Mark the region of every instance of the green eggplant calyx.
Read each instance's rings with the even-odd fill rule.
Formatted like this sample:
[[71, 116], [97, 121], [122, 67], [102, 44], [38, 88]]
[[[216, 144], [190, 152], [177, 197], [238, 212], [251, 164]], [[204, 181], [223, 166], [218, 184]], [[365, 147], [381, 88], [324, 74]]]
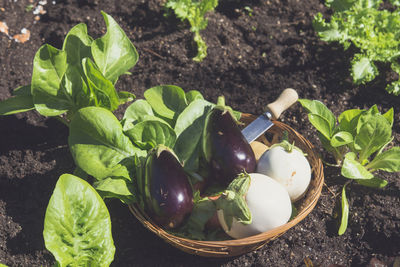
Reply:
[[238, 176], [231, 182], [227, 188], [227, 190], [229, 190], [233, 191], [243, 197], [246, 195], [250, 186], [251, 180], [251, 178], [249, 174], [245, 172], [238, 174]]
[[300, 152], [305, 156], [307, 156], [307, 154], [302, 151], [299, 147], [295, 146], [295, 142], [294, 141], [291, 143], [289, 142], [288, 133], [289, 132], [285, 131], [283, 132], [282, 141], [279, 143], [277, 143], [271, 146], [269, 149], [271, 149], [278, 146], [283, 148], [285, 152], [290, 153], [292, 153], [293, 150], [296, 150]]
[[225, 97], [223, 96], [219, 96], [217, 100], [217, 106], [224, 107], [225, 107]]
[[217, 210], [223, 210], [224, 218], [229, 230], [231, 228], [234, 217], [239, 222], [245, 224], [249, 224], [252, 222], [252, 218], [251, 213], [246, 203], [245, 196], [248, 191], [250, 185], [251, 179], [250, 175], [246, 173], [241, 173], [230, 183], [228, 187], [215, 202]]
[[158, 158], [162, 152], [166, 151], [172, 154], [182, 166], [183, 166], [181, 162], [178, 157], [172, 149], [162, 144], [158, 144], [158, 145], [154, 147], [154, 148], [149, 151], [149, 156], [153, 155], [153, 154]]
[[230, 106], [226, 106], [225, 99], [225, 97], [223, 96], [219, 96], [217, 100], [217, 105], [213, 108], [219, 109], [223, 111], [222, 114], [223, 116], [226, 112], [230, 112], [229, 113], [234, 120], [235, 122], [240, 123], [234, 114], [233, 110]]

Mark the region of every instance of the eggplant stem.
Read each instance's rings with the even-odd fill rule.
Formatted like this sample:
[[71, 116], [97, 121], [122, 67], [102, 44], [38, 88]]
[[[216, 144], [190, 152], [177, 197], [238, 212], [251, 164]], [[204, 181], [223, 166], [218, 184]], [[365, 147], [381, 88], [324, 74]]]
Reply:
[[219, 96], [217, 100], [217, 105], [220, 106], [225, 107], [225, 97], [223, 96]]

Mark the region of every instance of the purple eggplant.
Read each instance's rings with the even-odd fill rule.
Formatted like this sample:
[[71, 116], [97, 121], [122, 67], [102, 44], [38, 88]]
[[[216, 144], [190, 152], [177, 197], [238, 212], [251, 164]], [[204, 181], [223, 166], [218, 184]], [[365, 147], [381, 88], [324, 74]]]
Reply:
[[254, 172], [256, 167], [256, 159], [253, 151], [250, 145], [246, 140], [241, 131], [237, 123], [227, 108], [216, 106], [208, 113], [203, 134], [203, 151], [205, 159], [210, 165], [210, 174], [219, 183], [225, 185], [229, 184], [238, 174], [244, 171], [248, 173]]
[[191, 213], [193, 206], [193, 191], [183, 167], [174, 153], [167, 147], [160, 145], [149, 152], [149, 154], [146, 160], [143, 189], [145, 206], [146, 211], [153, 221], [162, 227], [169, 229], [177, 228], [182, 224]]

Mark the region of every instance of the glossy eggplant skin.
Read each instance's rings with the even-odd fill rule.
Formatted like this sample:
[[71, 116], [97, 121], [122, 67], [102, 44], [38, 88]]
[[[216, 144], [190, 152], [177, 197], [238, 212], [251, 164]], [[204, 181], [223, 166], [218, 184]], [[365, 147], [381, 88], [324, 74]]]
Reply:
[[254, 153], [250, 145], [241, 132], [241, 130], [229, 111], [218, 106], [211, 110], [207, 117], [203, 134], [203, 151], [205, 159], [210, 165], [210, 173], [212, 177], [218, 181], [218, 183], [225, 185], [229, 184], [238, 174], [244, 171], [251, 173], [255, 171], [256, 165], [256, 161]]
[[172, 151], [165, 147], [159, 147], [148, 153], [145, 167], [143, 191], [144, 193], [145, 209], [152, 220], [162, 227], [167, 229], [171, 229], [179, 227], [191, 213], [193, 206], [193, 195], [192, 188], [180, 162]]

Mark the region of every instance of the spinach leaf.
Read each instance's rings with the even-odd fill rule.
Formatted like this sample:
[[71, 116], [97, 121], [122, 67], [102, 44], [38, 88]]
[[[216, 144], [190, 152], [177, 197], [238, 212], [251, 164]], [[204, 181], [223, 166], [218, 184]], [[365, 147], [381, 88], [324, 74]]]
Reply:
[[400, 147], [394, 147], [381, 153], [374, 158], [366, 167], [372, 170], [381, 170], [389, 172], [399, 172], [400, 170]]
[[317, 114], [310, 113], [309, 115], [308, 113], [308, 118], [310, 122], [326, 139], [331, 140], [333, 134], [334, 128], [332, 127], [334, 127], [327, 118]]
[[67, 112], [67, 114], [70, 118], [75, 111], [81, 107], [89, 106], [95, 104], [94, 100], [89, 87], [88, 88], [82, 66], [74, 65], [76, 66], [69, 66], [66, 71], [61, 81], [60, 94], [66, 97], [70, 103], [72, 107]]
[[129, 106], [125, 111], [122, 121], [124, 131], [126, 131], [132, 128], [134, 124], [135, 124], [144, 120], [145, 116], [154, 116], [153, 110], [152, 109], [150, 105], [146, 100], [142, 99], [138, 99]]
[[373, 178], [373, 174], [368, 171], [365, 167], [356, 160], [356, 156], [354, 152], [350, 152], [346, 154], [341, 171], [341, 173], [344, 177], [352, 179], [369, 179]]
[[374, 177], [370, 179], [356, 179], [357, 183], [358, 183], [361, 185], [373, 188], [381, 188], [385, 187], [388, 183], [387, 181], [382, 179], [378, 177]]
[[309, 115], [309, 119], [313, 126], [317, 128], [318, 131], [322, 134], [329, 140], [330, 140], [335, 130], [336, 123], [336, 119], [332, 112], [321, 102], [316, 100], [311, 101], [307, 99], [299, 99], [299, 101], [304, 108], [308, 111]]
[[68, 66], [80, 66], [83, 58], [91, 58], [91, 44], [93, 40], [87, 33], [87, 27], [84, 23], [80, 23], [72, 28], [68, 33], [65, 38], [63, 45], [62, 50], [66, 52], [67, 56], [67, 62]]
[[34, 109], [34, 105], [32, 100], [32, 96], [30, 92], [31, 88], [30, 84], [27, 86], [22, 86], [15, 89], [13, 93], [14, 96], [8, 99], [4, 100], [0, 102], [0, 115], [9, 115], [22, 112], [28, 111]]
[[62, 79], [60, 90], [63, 92], [65, 97], [67, 97], [74, 107], [72, 111], [68, 112], [71, 114], [81, 107], [92, 105], [93, 101], [91, 97], [90, 89], [88, 87], [82, 62], [83, 59], [91, 57], [91, 50], [90, 46], [93, 40], [88, 34], [86, 25], [82, 23], [73, 27], [68, 33], [64, 41], [62, 50], [66, 52], [67, 69]]
[[339, 128], [341, 131], [345, 131], [351, 133], [353, 137], [354, 136], [356, 135], [356, 129], [358, 122], [359, 116], [365, 111], [357, 109], [351, 109], [343, 112], [339, 115], [338, 120], [339, 124]]
[[195, 171], [198, 167], [198, 161], [200, 150], [201, 142], [201, 138], [203, 131], [205, 120], [207, 114], [215, 105], [207, 101], [199, 99], [192, 102], [188, 106], [178, 117], [175, 127], [175, 131], [177, 135], [177, 140], [175, 145], [174, 150], [180, 160], [183, 162], [185, 170], [190, 171]]
[[133, 203], [137, 201], [135, 191], [132, 183], [131, 183], [125, 179], [119, 178], [107, 178], [102, 180], [93, 182], [93, 186], [102, 197], [103, 198], [116, 198], [120, 199], [123, 203], [128, 204]]
[[83, 61], [84, 72], [85, 72], [87, 84], [93, 98], [93, 106], [97, 106], [106, 108], [109, 110], [114, 111], [119, 105], [119, 98], [117, 93], [112, 83], [102, 75], [100, 71], [96, 67], [94, 63], [88, 58], [84, 58]]
[[68, 141], [72, 155], [77, 166], [90, 175], [100, 180], [110, 177], [116, 177], [130, 179], [130, 168], [125, 159], [127, 159], [136, 155], [144, 157], [147, 153], [134, 146], [127, 136], [124, 135], [121, 125], [116, 117], [109, 111], [103, 108], [97, 107], [86, 107], [77, 111], [70, 123], [70, 131]]
[[185, 109], [187, 105], [187, 101], [183, 89], [177, 86], [171, 85], [161, 85], [148, 89], [144, 92], [144, 96], [147, 101], [155, 112], [158, 115], [162, 118], [167, 120], [173, 128], [178, 115]]
[[23, 96], [23, 95], [27, 96], [31, 96], [31, 85], [24, 85], [26, 86], [21, 86], [14, 89], [12, 93], [13, 96]]
[[42, 115], [47, 116], [54, 116], [59, 115], [67, 111], [71, 107], [71, 103], [65, 95], [61, 94], [59, 90], [62, 78], [67, 68], [66, 59], [66, 52], [55, 48], [50, 45], [46, 44], [39, 49], [34, 58], [32, 79], [31, 86], [31, 91], [33, 98], [33, 102], [37, 111]]
[[[204, 121], [205, 117], [210, 110], [216, 105], [212, 103], [205, 100], [199, 99], [192, 102], [184, 109], [182, 113], [179, 114], [176, 124], [174, 128], [178, 137], [186, 130], [192, 126], [198, 119], [202, 119]], [[202, 125], [197, 125], [196, 129], [198, 130], [197, 126], [198, 127], [203, 127]]]
[[104, 12], [101, 12], [104, 18], [106, 24], [107, 30], [106, 34], [92, 43], [91, 49], [94, 60], [98, 66], [103, 75], [114, 84], [115, 84], [119, 76], [125, 73], [137, 63], [139, 57], [136, 49], [124, 32], [112, 17]]
[[162, 122], [158, 120], [146, 120], [141, 122], [140, 122], [135, 125], [125, 133], [134, 143], [139, 145], [145, 149], [149, 149], [159, 144], [162, 144], [168, 147], [172, 148], [174, 145], [176, 140], [176, 136], [175, 132], [166, 122]]
[[331, 140], [330, 143], [332, 147], [337, 147], [349, 144], [353, 142], [353, 137], [351, 133], [344, 131], [340, 131], [333, 135]]
[[110, 215], [103, 201], [96, 191], [85, 181], [75, 176], [68, 174], [64, 174], [60, 176], [50, 200], [46, 211], [43, 234], [46, 247], [55, 257], [59, 266], [108, 266], [113, 260], [115, 251], [112, 236]]
[[391, 127], [389, 123], [382, 115], [378, 114], [371, 115], [370, 114], [360, 117], [357, 127], [357, 135], [355, 136], [354, 143], [356, 149], [360, 151], [360, 161], [366, 160], [371, 154], [377, 151], [389, 141], [391, 140]]

